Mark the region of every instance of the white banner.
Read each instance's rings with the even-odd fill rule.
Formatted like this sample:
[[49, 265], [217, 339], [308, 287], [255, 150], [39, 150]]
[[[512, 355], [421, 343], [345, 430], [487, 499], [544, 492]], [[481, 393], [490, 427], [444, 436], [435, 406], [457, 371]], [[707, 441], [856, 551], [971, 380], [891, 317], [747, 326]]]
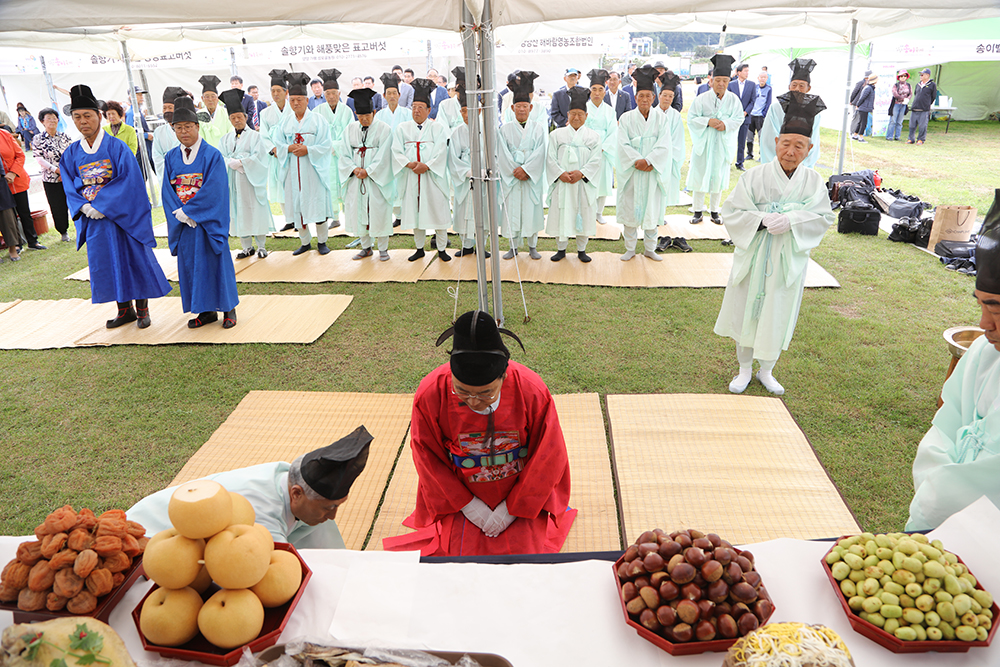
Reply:
[[575, 35], [569, 36], [553, 36], [534, 38], [526, 38], [514, 43], [497, 43], [497, 53], [524, 55], [541, 54], [602, 53], [617, 54], [630, 52], [630, 45], [628, 33], [611, 33], [607, 34]]
[[327, 61], [332, 62], [381, 58], [395, 58], [404, 59], [417, 57], [426, 58], [426, 40], [388, 39], [377, 39], [366, 41], [333, 41], [329, 40], [305, 42], [298, 41], [285, 43], [255, 45], [248, 48], [246, 57], [243, 56], [242, 49], [236, 49], [237, 63], [284, 62], [289, 63]]
[[896, 42], [890, 37], [879, 41], [874, 55], [881, 60], [894, 60], [903, 65], [921, 66], [953, 62], [986, 61], [1000, 60], [1000, 38], [990, 42], [970, 40], [942, 40], [937, 42], [926, 40]]

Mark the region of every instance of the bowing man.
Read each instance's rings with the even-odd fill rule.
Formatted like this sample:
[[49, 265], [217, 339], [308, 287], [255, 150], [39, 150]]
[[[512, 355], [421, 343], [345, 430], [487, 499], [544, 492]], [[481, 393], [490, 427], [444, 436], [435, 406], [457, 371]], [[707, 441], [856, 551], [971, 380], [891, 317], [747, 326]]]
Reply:
[[424, 246], [427, 230], [434, 230], [439, 260], [452, 261], [447, 251], [447, 230], [450, 224], [448, 157], [450, 135], [445, 123], [427, 120], [431, 102], [430, 95], [438, 86], [428, 79], [413, 79], [414, 96], [411, 111], [411, 119], [400, 124], [394, 132], [392, 147], [395, 177], [401, 203], [402, 230], [413, 230], [416, 250], [407, 260], [416, 261], [425, 256]]
[[72, 119], [83, 138], [71, 144], [63, 154], [59, 167], [69, 209], [76, 224], [78, 249], [86, 243], [93, 303], [117, 302], [118, 310], [115, 318], [107, 321], [106, 328], [115, 328], [134, 321], [140, 329], [150, 327], [148, 300], [169, 294], [171, 288], [152, 250], [155, 245], [149, 200], [145, 195], [141, 172], [134, 155], [123, 142], [111, 140], [102, 129], [98, 102], [88, 86], [78, 85], [70, 89]]
[[551, 256], [551, 262], [565, 259], [569, 236], [575, 236], [578, 258], [585, 263], [592, 261], [586, 250], [589, 238], [596, 234], [596, 211], [598, 195], [597, 183], [601, 173], [602, 141], [599, 134], [585, 126], [590, 93], [582, 87], [572, 87], [568, 93], [570, 98], [567, 125], [552, 131], [548, 139], [546, 177], [551, 187], [549, 195], [549, 209], [546, 225], [546, 233], [557, 238], [557, 252]]
[[208, 118], [205, 122], [199, 124], [199, 131], [201, 135], [208, 143], [217, 148], [222, 137], [232, 129], [229, 119], [229, 115], [225, 108], [219, 105], [219, 98], [217, 87], [221, 80], [215, 75], [206, 75], [199, 78], [198, 82], [203, 85], [202, 99]]
[[244, 259], [254, 256], [254, 238], [257, 243], [257, 255], [261, 258], [268, 256], [265, 247], [266, 235], [275, 228], [267, 193], [270, 162], [274, 159], [268, 154], [272, 146], [260, 133], [249, 127], [245, 110], [242, 104], [242, 93], [237, 88], [222, 92], [220, 98], [230, 114], [230, 121], [234, 129], [222, 138], [219, 148], [227, 166], [230, 207], [230, 234], [239, 238], [242, 248], [235, 258]]
[[180, 144], [165, 155], [163, 178], [163, 198], [168, 227], [168, 238], [171, 254], [177, 257], [178, 279], [184, 312], [200, 313], [188, 322], [188, 328], [197, 328], [218, 320], [218, 312], [224, 313], [223, 328], [229, 329], [236, 325], [236, 306], [239, 301], [233, 262], [228, 243], [230, 220], [229, 186], [226, 163], [220, 152], [200, 136], [198, 117], [190, 98], [182, 97], [174, 101], [173, 127]]
[[590, 81], [590, 95], [587, 105], [586, 127], [597, 132], [601, 139], [602, 151], [601, 168], [597, 183], [598, 197], [596, 205], [596, 221], [603, 223], [603, 212], [606, 200], [613, 190], [614, 182], [614, 170], [616, 161], [618, 118], [614, 110], [606, 100], [606, 87], [608, 72], [603, 69], [592, 69], [588, 74]]
[[351, 91], [350, 95], [359, 119], [348, 124], [337, 150], [337, 167], [342, 181], [347, 233], [361, 239], [361, 249], [352, 259], [359, 260], [372, 256], [373, 237], [377, 240], [380, 261], [389, 261], [388, 240], [392, 233], [392, 208], [395, 197], [395, 182], [392, 169], [392, 129], [385, 123], [378, 120], [373, 107], [374, 90], [364, 88]]
[[[811, 71], [817, 66], [813, 59], [797, 58], [789, 63], [789, 67], [792, 71], [788, 92], [777, 97], [778, 104], [771, 104], [765, 117], [760, 132], [760, 144], [759, 151], [761, 163], [767, 163], [776, 159], [775, 143], [783, 124], [786, 108], [795, 92], [806, 94], [811, 91]], [[811, 140], [813, 146], [803, 165], [813, 169], [818, 161], [820, 150], [820, 116], [816, 115]]]
[[714, 332], [735, 340], [740, 371], [728, 386], [732, 393], [743, 393], [751, 379], [754, 358], [760, 362], [760, 370], [756, 376], [769, 392], [780, 396], [785, 390], [771, 373], [781, 352], [788, 349], [798, 316], [810, 251], [817, 246], [834, 220], [825, 180], [819, 173], [803, 164], [809, 151], [814, 118], [825, 106], [818, 96], [795, 93], [789, 105], [777, 144], [778, 160], [749, 169], [739, 180], [723, 207], [726, 229], [735, 246], [733, 264]]

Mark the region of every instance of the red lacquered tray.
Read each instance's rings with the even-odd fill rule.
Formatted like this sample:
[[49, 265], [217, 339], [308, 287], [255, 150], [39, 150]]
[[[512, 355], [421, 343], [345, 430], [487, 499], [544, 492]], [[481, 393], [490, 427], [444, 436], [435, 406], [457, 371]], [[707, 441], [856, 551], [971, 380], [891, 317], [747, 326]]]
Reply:
[[[107, 624], [112, 612], [140, 575], [144, 573], [142, 566], [142, 553], [134, 558], [131, 567], [124, 571], [125, 579], [122, 584], [100, 598], [94, 611], [83, 616], [92, 617]], [[0, 610], [9, 611], [13, 614], [13, 622], [19, 624], [46, 621], [57, 618], [82, 616], [66, 611], [54, 612], [43, 610], [32, 612], [27, 612], [19, 609], [16, 603], [0, 603]]]
[[[621, 594], [621, 583], [617, 571], [623, 560], [621, 556], [613, 565], [613, 574], [618, 594], [618, 599], [627, 624], [635, 629], [640, 636], [672, 655], [677, 656], [694, 655], [709, 652], [726, 652], [739, 638], [725, 639], [715, 639], [708, 641], [700, 641], [694, 640], [683, 643], [674, 643], [636, 622], [630, 617]], [[769, 600], [772, 604], [772, 611], [765, 619], [760, 622], [760, 626], [765, 625], [774, 613], [774, 604], [763, 582], [758, 590], [758, 597]], [[738, 554], [743, 552], [733, 547], [734, 551]]]
[[[188, 643], [175, 647], [166, 647], [153, 644], [144, 637], [140, 627], [140, 613], [146, 598], [160, 587], [154, 584], [132, 612], [132, 617], [145, 650], [158, 653], [164, 657], [199, 662], [220, 667], [229, 667], [240, 661], [244, 646], [231, 649], [222, 649], [211, 644], [200, 634]], [[258, 637], [246, 645], [254, 653], [275, 644], [293, 612], [311, 577], [311, 571], [293, 546], [289, 544], [276, 542], [273, 548], [293, 553], [299, 561], [302, 569], [302, 581], [296, 594], [290, 601], [278, 607], [265, 609], [263, 627]], [[219, 588], [213, 585], [203, 596], [205, 600]]]
[[[959, 640], [946, 640], [904, 641], [863, 619], [850, 609], [847, 599], [841, 590], [838, 581], [833, 577], [831, 566], [826, 563], [826, 555], [833, 551], [833, 546], [820, 560], [828, 579], [831, 583], [853, 629], [859, 634], [868, 638], [892, 652], [896, 654], [933, 652], [967, 652], [972, 648], [990, 646], [998, 627], [996, 620], [1000, 620], [1000, 608], [995, 601], [991, 608], [994, 622], [991, 627], [986, 641], [967, 642]], [[841, 536], [835, 541], [834, 546], [841, 540], [851, 536]], [[958, 561], [964, 565], [962, 559], [958, 556]], [[977, 583], [977, 588], [982, 589], [981, 585]]]

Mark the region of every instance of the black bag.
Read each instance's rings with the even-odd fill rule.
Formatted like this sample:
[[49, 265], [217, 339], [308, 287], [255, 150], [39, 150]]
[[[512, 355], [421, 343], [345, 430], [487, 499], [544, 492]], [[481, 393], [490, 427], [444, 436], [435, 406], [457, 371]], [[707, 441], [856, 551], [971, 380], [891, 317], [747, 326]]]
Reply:
[[919, 201], [914, 202], [896, 198], [898, 199], [890, 205], [887, 212], [888, 215], [895, 218], [920, 218], [925, 208], [924, 203]]
[[945, 240], [937, 243], [934, 249], [935, 254], [943, 258], [970, 258], [975, 254], [976, 242], [972, 241], [965, 242], [961, 241], [951, 241]]
[[870, 170], [861, 170], [861, 171], [842, 174], [836, 174], [831, 176], [827, 183], [833, 209], [839, 205], [843, 205], [848, 201], [863, 201], [873, 205], [871, 196], [875, 189], [874, 180], [874, 172]]
[[859, 233], [863, 235], [877, 235], [881, 218], [881, 213], [873, 208], [868, 209], [862, 208], [845, 208], [840, 211], [838, 218], [838, 232], [843, 234], [850, 233]]

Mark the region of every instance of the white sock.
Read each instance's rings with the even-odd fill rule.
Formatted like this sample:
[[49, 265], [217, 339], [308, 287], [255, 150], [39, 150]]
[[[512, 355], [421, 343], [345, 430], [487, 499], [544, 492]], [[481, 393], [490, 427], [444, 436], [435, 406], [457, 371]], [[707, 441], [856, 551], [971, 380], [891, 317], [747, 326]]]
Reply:
[[729, 385], [729, 391], [736, 394], [740, 394], [744, 392], [748, 386], [752, 378], [752, 368], [741, 368], [739, 374], [733, 378]]
[[766, 389], [771, 393], [775, 395], [783, 395], [785, 391], [783, 387], [773, 376], [771, 370], [767, 370], [761, 369], [757, 374], [757, 378]]

